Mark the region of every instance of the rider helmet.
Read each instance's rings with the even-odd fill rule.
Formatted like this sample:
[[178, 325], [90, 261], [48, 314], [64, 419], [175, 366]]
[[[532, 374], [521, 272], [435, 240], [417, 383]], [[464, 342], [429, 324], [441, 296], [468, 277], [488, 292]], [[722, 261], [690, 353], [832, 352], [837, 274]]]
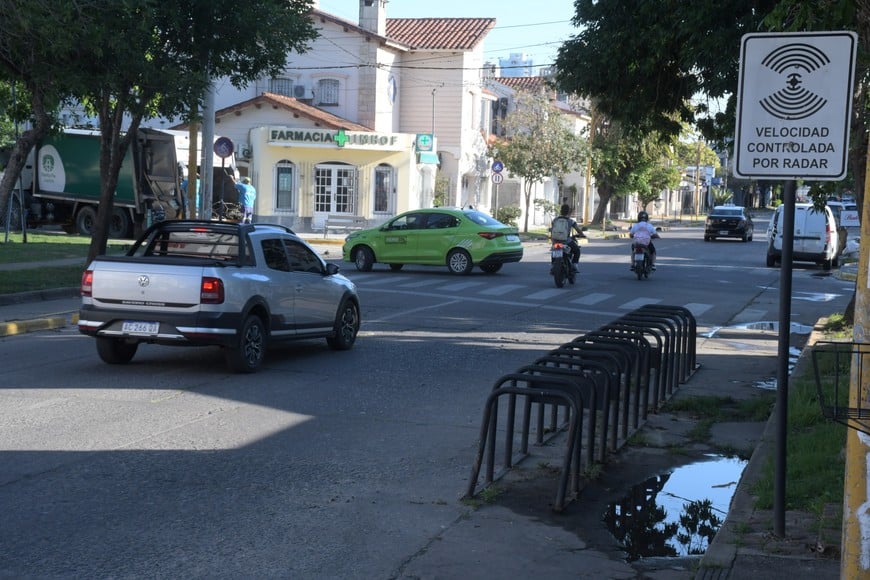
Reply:
[[645, 211], [640, 211], [638, 215], [638, 221], [647, 221], [649, 220], [649, 216], [647, 212]]

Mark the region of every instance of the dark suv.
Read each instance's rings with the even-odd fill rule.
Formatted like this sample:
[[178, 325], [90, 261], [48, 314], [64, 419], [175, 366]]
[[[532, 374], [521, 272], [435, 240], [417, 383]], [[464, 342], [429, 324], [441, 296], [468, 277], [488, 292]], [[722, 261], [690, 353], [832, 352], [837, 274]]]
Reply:
[[709, 241], [727, 237], [740, 239], [745, 242], [753, 240], [754, 226], [748, 209], [743, 206], [725, 205], [714, 207], [707, 216], [705, 227], [704, 241]]

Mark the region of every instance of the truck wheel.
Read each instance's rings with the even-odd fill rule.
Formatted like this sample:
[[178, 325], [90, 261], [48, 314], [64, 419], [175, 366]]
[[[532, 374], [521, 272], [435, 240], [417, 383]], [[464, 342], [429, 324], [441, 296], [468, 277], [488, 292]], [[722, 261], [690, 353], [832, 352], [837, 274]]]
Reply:
[[117, 339], [101, 337], [96, 337], [97, 353], [103, 361], [108, 364], [126, 364], [130, 362], [136, 353], [138, 346], [138, 342], [131, 342], [121, 339]]
[[113, 208], [109, 229], [109, 237], [115, 239], [128, 237], [131, 223], [127, 210], [120, 208]]
[[262, 320], [257, 315], [250, 315], [243, 322], [237, 338], [238, 342], [236, 346], [225, 348], [225, 359], [231, 371], [242, 373], [252, 373], [258, 370], [265, 357], [266, 345], [266, 331]]
[[76, 230], [80, 235], [91, 236], [94, 230], [96, 222], [96, 211], [91, 206], [85, 206], [80, 209], [76, 216]]
[[341, 305], [336, 315], [333, 336], [327, 338], [327, 344], [334, 350], [348, 350], [354, 345], [360, 326], [360, 319], [359, 310], [356, 304], [350, 300], [346, 300]]

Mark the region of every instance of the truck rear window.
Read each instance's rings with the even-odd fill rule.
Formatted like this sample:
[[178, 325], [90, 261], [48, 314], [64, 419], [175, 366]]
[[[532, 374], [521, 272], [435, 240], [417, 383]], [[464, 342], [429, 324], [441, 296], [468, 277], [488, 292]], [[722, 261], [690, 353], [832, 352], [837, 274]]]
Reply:
[[135, 255], [144, 256], [160, 256], [205, 258], [223, 261], [237, 261], [239, 254], [239, 235], [223, 232], [195, 231], [169, 231], [157, 232], [149, 241], [138, 248]]

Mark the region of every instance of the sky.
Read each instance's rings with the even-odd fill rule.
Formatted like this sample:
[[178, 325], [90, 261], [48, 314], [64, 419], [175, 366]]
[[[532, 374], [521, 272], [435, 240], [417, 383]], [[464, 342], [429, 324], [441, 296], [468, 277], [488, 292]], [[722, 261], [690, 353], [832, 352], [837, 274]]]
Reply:
[[[513, 53], [523, 53], [532, 60], [535, 67], [548, 65], [554, 62], [559, 46], [577, 32], [570, 22], [574, 14], [573, 0], [541, 0], [534, 2], [511, 0], [388, 0], [386, 7], [387, 18], [418, 18], [439, 17], [472, 18], [496, 18], [496, 25], [484, 39], [484, 60], [497, 63], [500, 58], [506, 59]], [[319, 0], [320, 10], [326, 12], [358, 24], [359, 0]]]

